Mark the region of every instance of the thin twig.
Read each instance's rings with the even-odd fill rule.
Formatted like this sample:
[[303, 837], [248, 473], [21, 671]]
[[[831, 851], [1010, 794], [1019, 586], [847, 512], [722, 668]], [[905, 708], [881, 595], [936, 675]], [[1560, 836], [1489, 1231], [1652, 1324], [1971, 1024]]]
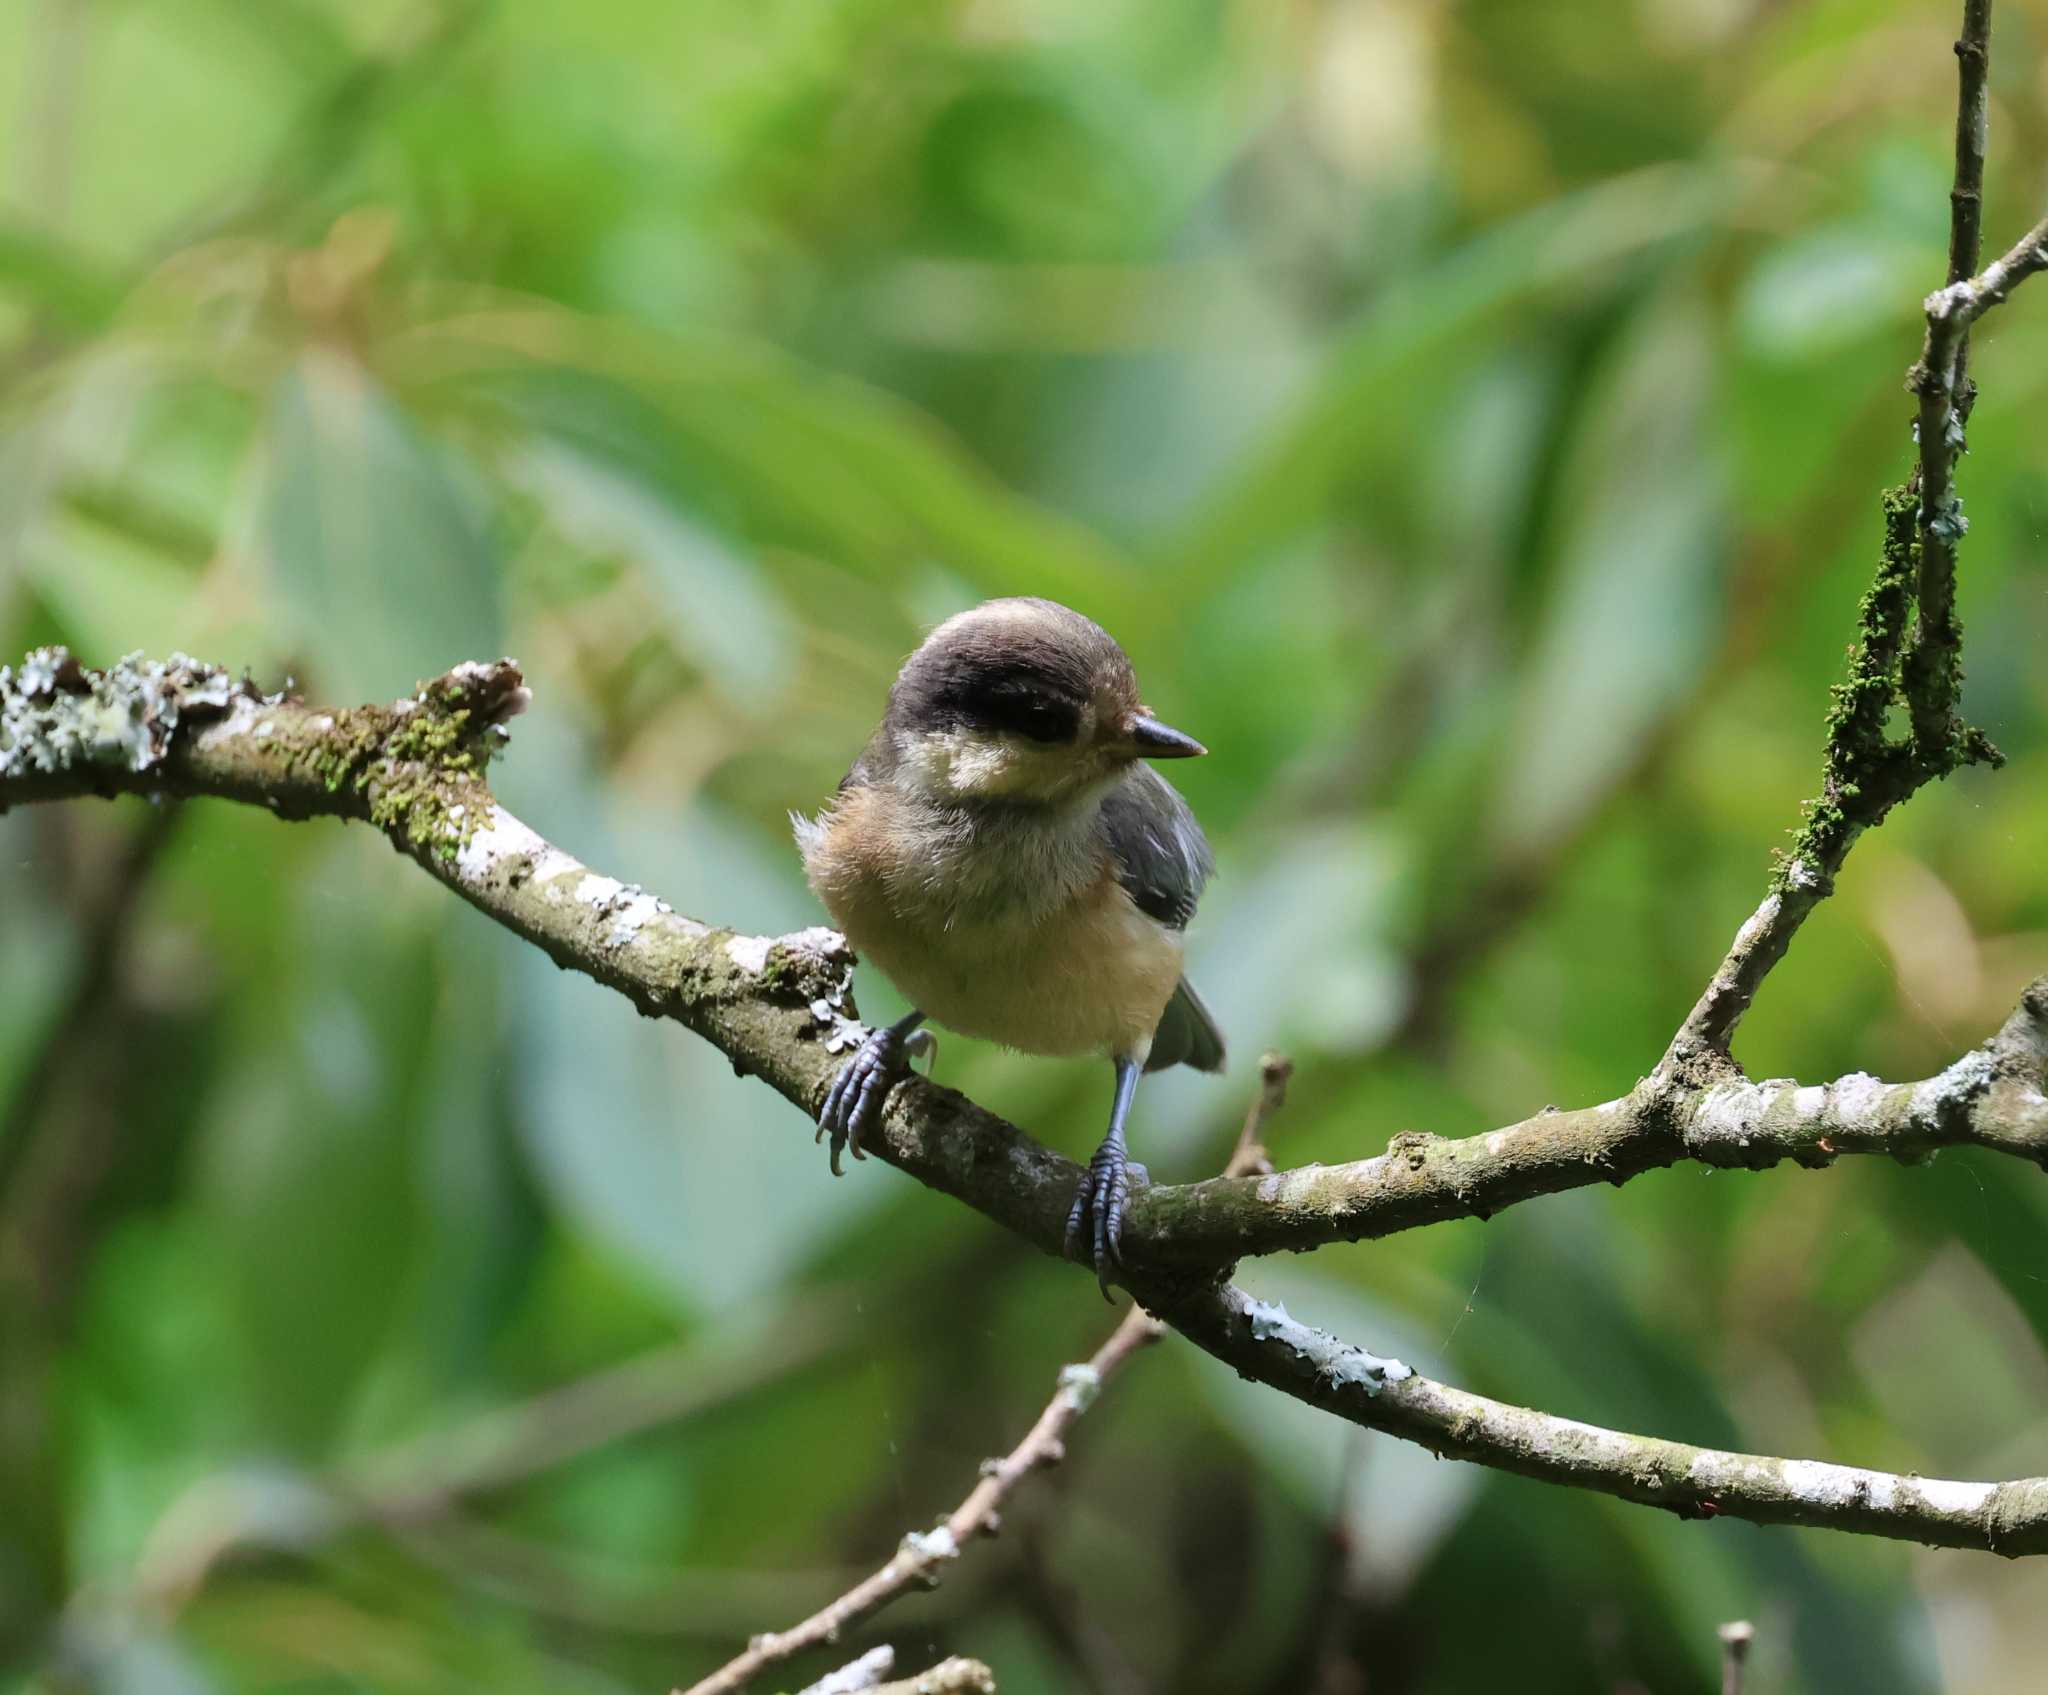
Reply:
[[1717, 1631], [1722, 1650], [1722, 1695], [1743, 1695], [1747, 1661], [1754, 1635], [1753, 1627], [1749, 1622], [1737, 1620], [1722, 1624]]
[[871, 1695], [995, 1695], [997, 1684], [989, 1667], [979, 1661], [957, 1657], [946, 1660], [917, 1677], [874, 1687]]
[[[1954, 47], [1958, 62], [1958, 91], [1951, 200], [1951, 223], [1946, 282], [1952, 285], [1971, 277], [1979, 267], [1982, 241], [1983, 177], [1989, 125], [1989, 54], [1992, 0], [1965, 0], [1963, 25]], [[1959, 422], [1966, 427], [1977, 391], [1968, 378], [1969, 348], [1966, 337], [1955, 356], [1954, 385]]]
[[1967, 527], [1953, 483], [1954, 465], [1965, 448], [1965, 428], [1975, 398], [1967, 370], [1969, 325], [2047, 260], [2048, 220], [1979, 277], [1984, 159], [1988, 135], [1988, 89], [1991, 0], [1965, 0], [1962, 30], [1955, 46], [1958, 62], [1958, 98], [1947, 285], [1926, 300], [1927, 331], [1922, 354], [1907, 379], [1918, 399], [1919, 561], [1916, 626], [1902, 671], [1915, 744], [1924, 757], [1961, 746], [1965, 731], [1957, 710], [1961, 685], [1961, 630], [1954, 613], [1956, 546]]
[[[1915, 486], [1885, 495], [1886, 542], [1876, 581], [1862, 604], [1862, 626], [1847, 682], [1834, 688], [1822, 788], [1765, 901], [1743, 926], [1664, 1057], [1666, 1067], [1726, 1072], [1736, 1024], [1808, 915], [1832, 890], [1834, 879], [1856, 838], [1920, 788], [1968, 764], [2000, 764], [1998, 749], [1960, 717], [1961, 629], [1955, 616], [1956, 546], [1967, 527], [1953, 481], [1976, 391], [1967, 376], [1968, 328], [2028, 276], [2048, 266], [2048, 218], [1979, 275], [1991, 0], [1965, 0], [1962, 30], [1956, 45], [1959, 79], [1947, 286], [1927, 297], [1925, 343], [1905, 385], [1917, 396]], [[1911, 736], [1894, 743], [1885, 728], [1895, 705], [1904, 705]]]
[[[743, 1654], [690, 1688], [684, 1695], [731, 1695], [767, 1667], [817, 1644], [837, 1640], [846, 1629], [875, 1613], [915, 1585], [935, 1586], [939, 1568], [978, 1536], [995, 1534], [1003, 1501], [1023, 1478], [1064, 1458], [1063, 1435], [1128, 1358], [1163, 1335], [1164, 1325], [1140, 1308], [1133, 1307], [1086, 1365], [1063, 1368], [1057, 1391], [1023, 1440], [1005, 1457], [985, 1463], [979, 1484], [941, 1525], [931, 1533], [911, 1533], [885, 1566], [790, 1630], [756, 1637]], [[1293, 1063], [1271, 1051], [1261, 1058], [1259, 1091], [1250, 1104], [1224, 1174], [1230, 1178], [1271, 1169], [1259, 1137], [1284, 1104]]]
[[1100, 1390], [1136, 1352], [1160, 1338], [1165, 1326], [1142, 1310], [1133, 1308], [1085, 1365], [1069, 1365], [1060, 1371], [1059, 1387], [1025, 1437], [1006, 1456], [985, 1463], [979, 1483], [942, 1523], [931, 1531], [909, 1533], [889, 1561], [870, 1576], [789, 1630], [755, 1637], [744, 1652], [688, 1689], [683, 1695], [732, 1695], [769, 1667], [807, 1649], [837, 1640], [848, 1630], [915, 1586], [936, 1584], [939, 1569], [976, 1537], [994, 1534], [999, 1524], [999, 1510], [1018, 1483], [1032, 1472], [1058, 1463], [1064, 1456], [1063, 1437]]
[[1288, 1087], [1294, 1069], [1292, 1060], [1275, 1051], [1267, 1051], [1260, 1060], [1260, 1088], [1249, 1107], [1237, 1140], [1223, 1170], [1225, 1179], [1272, 1174], [1273, 1168], [1262, 1140], [1265, 1127], [1284, 1106]]

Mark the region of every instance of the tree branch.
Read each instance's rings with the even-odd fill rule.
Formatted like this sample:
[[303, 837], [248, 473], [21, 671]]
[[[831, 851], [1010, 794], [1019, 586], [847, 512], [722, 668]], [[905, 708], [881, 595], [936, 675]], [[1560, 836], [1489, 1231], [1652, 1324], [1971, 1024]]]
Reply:
[[1648, 1171], [1690, 1160], [1710, 1167], [1764, 1169], [1786, 1160], [1817, 1169], [1846, 1154], [1881, 1154], [1912, 1163], [1943, 1146], [1976, 1145], [2048, 1166], [2048, 976], [2031, 984], [2000, 1031], [1936, 1076], [1919, 1082], [1886, 1083], [1861, 1072], [1818, 1085], [1727, 1076], [1708, 1084], [1688, 1085], [1661, 1068], [1627, 1096], [1572, 1111], [1549, 1110], [1501, 1129], [1458, 1139], [1406, 1131], [1380, 1156], [1333, 1166], [1309, 1166], [1253, 1180], [1220, 1179], [1144, 1192], [1134, 1199], [1127, 1226], [1147, 1265], [1214, 1266], [1238, 1257], [1377, 1238], [1456, 1217], [1486, 1217], [1516, 1202], [1603, 1182], [1619, 1184]]
[[1916, 747], [1927, 753], [1960, 746], [1968, 734], [1957, 713], [1961, 684], [1961, 627], [1954, 613], [1956, 546], [1968, 528], [1953, 481], [1955, 463], [1966, 447], [1965, 428], [1975, 393], [1966, 372], [1969, 327], [2025, 279], [2048, 266], [2048, 218], [1981, 274], [1952, 282], [1926, 299], [1927, 332], [1921, 356], [1909, 373], [1907, 386], [1918, 397], [1917, 424], [1920, 486], [1918, 620], [1902, 669]]
[[[858, 1041], [845, 940], [820, 927], [773, 939], [717, 929], [676, 913], [656, 896], [596, 871], [540, 837], [494, 801], [480, 764], [526, 693], [511, 662], [459, 667], [395, 706], [324, 710], [251, 692], [192, 660], [91, 672], [45, 649], [12, 682], [0, 668], [0, 733], [33, 715], [39, 726], [0, 751], [0, 811], [21, 800], [123, 792], [222, 796], [264, 805], [283, 816], [363, 819], [480, 911], [568, 966], [621, 993], [646, 1015], [675, 1018], [812, 1114], [844, 1052]], [[1973, 1143], [2036, 1161], [2048, 1160], [2042, 1089], [2048, 988], [2036, 983], [2002, 1031], [1934, 1079], [1887, 1085], [1859, 1073], [1819, 1087], [1726, 1077], [1692, 1086], [1662, 1067], [1627, 1097], [1456, 1140], [1406, 1132], [1371, 1160], [1139, 1190], [1132, 1203], [1126, 1236], [1136, 1265], [1213, 1275], [1239, 1257], [1383, 1236], [1693, 1159], [1713, 1166], [1824, 1165], [1843, 1152], [1914, 1158], [1940, 1146]], [[1079, 1167], [965, 1097], [920, 1078], [896, 1087], [869, 1150], [919, 1181], [961, 1200], [1057, 1256]], [[130, 728], [96, 745], [89, 731], [109, 717]], [[60, 671], [72, 681], [29, 695], [38, 680]], [[57, 748], [72, 749], [53, 766], [34, 763]]]
[[1735, 1517], [1757, 1523], [1810, 1526], [2014, 1556], [2048, 1552], [2048, 1476], [1999, 1483], [1943, 1481], [1811, 1461], [1723, 1451], [1607, 1429], [1477, 1396], [1422, 1377], [1398, 1360], [1383, 1359], [1306, 1324], [1233, 1286], [1154, 1294], [1148, 1286], [1142, 1298], [1178, 1331], [1241, 1374], [1372, 1430], [1414, 1441], [1437, 1454], [1670, 1510], [1685, 1518]]
[[[763, 1670], [811, 1647], [837, 1640], [846, 1629], [866, 1619], [915, 1586], [935, 1587], [941, 1565], [957, 1556], [971, 1539], [997, 1533], [1000, 1509], [1015, 1486], [1031, 1473], [1063, 1459], [1065, 1433], [1130, 1356], [1161, 1337], [1164, 1326], [1141, 1308], [1133, 1308], [1085, 1365], [1068, 1366], [1060, 1373], [1058, 1389], [1028, 1433], [1006, 1457], [985, 1463], [981, 1482], [935, 1531], [908, 1535], [894, 1556], [879, 1570], [790, 1630], [755, 1637], [745, 1652], [694, 1685], [682, 1695], [734, 1695]], [[1270, 1169], [1260, 1137], [1266, 1124], [1283, 1104], [1292, 1066], [1285, 1058], [1269, 1052], [1261, 1061], [1261, 1087], [1251, 1104], [1224, 1173], [1227, 1178]]]
[[[1966, 0], [1958, 42], [1959, 86], [1947, 285], [1925, 299], [1926, 340], [1905, 384], [1917, 397], [1915, 486], [1886, 492], [1885, 544], [1876, 579], [1863, 601], [1848, 680], [1833, 689], [1822, 787], [1763, 904], [1746, 921], [1665, 1056], [1665, 1064], [1703, 1073], [1725, 1070], [1736, 1025], [1807, 915], [1832, 890], [1834, 878], [1858, 836], [1925, 784], [1971, 763], [2001, 764], [1998, 749], [1960, 717], [1961, 628], [1954, 614], [1956, 546], [1967, 528], [1953, 481], [1976, 391], [1967, 376], [1968, 328], [2030, 274], [2048, 267], [2048, 218], [1979, 275], [1991, 0]], [[1885, 729], [1893, 705], [1903, 704], [1911, 724], [1908, 739], [1894, 743]]]
[[1956, 709], [1960, 693], [1960, 628], [1954, 617], [1955, 545], [1967, 527], [1952, 485], [1953, 465], [1965, 447], [1964, 430], [1975, 394], [1966, 377], [1968, 325], [1990, 300], [1965, 313], [1950, 298], [1977, 269], [1981, 247], [1982, 188], [1988, 129], [1988, 80], [1992, 0], [1965, 0], [1962, 30], [1955, 47], [1958, 63], [1958, 95], [1947, 285], [1925, 302], [1929, 328], [1921, 358], [1909, 374], [1908, 387], [1920, 398], [1917, 417], [1920, 551], [1917, 589], [1918, 621], [1904, 671], [1915, 744], [1928, 751], [1955, 743], [1962, 732]]
[[[1841, 1151], [1917, 1152], [1963, 1140], [2040, 1160], [2048, 1140], [2048, 981], [2038, 981], [1997, 1036], [1933, 1080], [1889, 1087], [1859, 1075], [1814, 1089], [1720, 1077], [1694, 1089], [1665, 1068], [1624, 1100], [1457, 1141], [1404, 1135], [1379, 1160], [1145, 1191], [1132, 1204], [1127, 1284], [1143, 1305], [1241, 1373], [1365, 1426], [1424, 1444], [1439, 1453], [1696, 1515], [1825, 1526], [2010, 1554], [2048, 1550], [2048, 1480], [1945, 1484], [1814, 1462], [1732, 1454], [1607, 1430], [1466, 1394], [1311, 1329], [1213, 1277], [1239, 1253], [1381, 1234], [1694, 1157], [1714, 1164], [1823, 1163]], [[856, 1040], [844, 939], [822, 928], [772, 940], [712, 928], [580, 863], [496, 805], [482, 767], [526, 693], [512, 663], [462, 666], [393, 706], [324, 711], [256, 692], [190, 659], [88, 671], [60, 650], [39, 650], [16, 675], [0, 669], [0, 809], [24, 801], [113, 793], [215, 795], [264, 805], [284, 816], [364, 819], [483, 913], [654, 1015], [676, 1018], [811, 1113], [844, 1051]], [[870, 1151], [1057, 1255], [1078, 1167], [952, 1091], [916, 1079], [894, 1089]]]

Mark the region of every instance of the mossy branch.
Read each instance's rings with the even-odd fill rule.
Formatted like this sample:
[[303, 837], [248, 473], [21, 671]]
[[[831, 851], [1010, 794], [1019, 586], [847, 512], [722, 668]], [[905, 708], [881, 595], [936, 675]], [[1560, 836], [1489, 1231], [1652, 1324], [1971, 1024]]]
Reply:
[[[1953, 480], [1976, 390], [1967, 373], [1968, 328], [2030, 274], [2048, 267], [2048, 218], [1981, 274], [1974, 275], [1980, 250], [1991, 0], [1966, 0], [1957, 48], [1959, 88], [1947, 286], [1926, 297], [1924, 346], [1906, 381], [1917, 398], [1915, 482], [1883, 495], [1884, 541], [1875, 580], [1863, 599], [1847, 680], [1831, 690], [1821, 794], [1808, 804], [1791, 853], [1781, 857], [1766, 899], [1747, 920], [1671, 1044], [1664, 1062], [1704, 1078], [1730, 1072], [1733, 1034], [1763, 981], [1814, 907], [1832, 891], [1835, 876], [1857, 838], [1924, 785], [1969, 764], [2001, 764], [1997, 747], [1961, 717], [1962, 633], [1955, 609], [1957, 547], [1967, 527]], [[1894, 740], [1886, 728], [1896, 708], [1904, 713], [1908, 733]]]
[[[1625, 1099], [1456, 1141], [1406, 1133], [1374, 1160], [1144, 1191], [1131, 1209], [1126, 1284], [1143, 1304], [1234, 1369], [1355, 1421], [1475, 1461], [1700, 1515], [1824, 1525], [2011, 1553], [2048, 1550], [2048, 1482], [1937, 1484], [1799, 1461], [1726, 1454], [1610, 1431], [1468, 1395], [1302, 1325], [1219, 1280], [1239, 1255], [1384, 1234], [1693, 1158], [1713, 1165], [1824, 1164], [1842, 1152], [1886, 1152], [1902, 1158], [1963, 1140], [2039, 1160], [2048, 1148], [2048, 981], [2041, 982], [1997, 1036], [1933, 1080], [1893, 1086], [1858, 1076], [1813, 1089], [1663, 1068]], [[480, 911], [566, 965], [623, 994], [644, 1014], [677, 1019], [812, 1114], [844, 1052], [858, 1037], [844, 939], [822, 928], [774, 939], [738, 934], [678, 914], [653, 894], [597, 872], [540, 837], [495, 802], [483, 768], [527, 694], [512, 662], [462, 666], [393, 705], [327, 711], [254, 689], [191, 659], [89, 670], [61, 650], [39, 650], [16, 672], [0, 671], [0, 806], [89, 795], [214, 796], [260, 805], [286, 818], [336, 817], [368, 823]], [[952, 1091], [916, 1079], [894, 1090], [870, 1152], [1057, 1255], [1078, 1167]]]

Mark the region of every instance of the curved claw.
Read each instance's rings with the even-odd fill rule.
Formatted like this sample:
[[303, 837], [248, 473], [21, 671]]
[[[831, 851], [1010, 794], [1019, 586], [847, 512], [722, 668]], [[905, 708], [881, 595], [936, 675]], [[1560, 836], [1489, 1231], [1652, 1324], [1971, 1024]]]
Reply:
[[833, 1175], [842, 1176], [841, 1151], [850, 1151], [856, 1160], [864, 1160], [863, 1141], [878, 1119], [890, 1088], [908, 1071], [908, 1054], [920, 1050], [916, 1033], [904, 1032], [892, 1026], [872, 1030], [837, 1074], [819, 1111], [816, 1141], [830, 1137], [830, 1164]]

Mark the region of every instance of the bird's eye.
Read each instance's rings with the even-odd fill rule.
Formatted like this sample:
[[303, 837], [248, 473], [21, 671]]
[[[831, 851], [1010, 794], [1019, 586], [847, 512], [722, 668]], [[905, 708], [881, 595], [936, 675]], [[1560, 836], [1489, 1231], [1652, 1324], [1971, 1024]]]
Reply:
[[1070, 702], [1033, 690], [1005, 689], [995, 693], [986, 703], [986, 716], [991, 727], [1016, 733], [1036, 742], [1054, 744], [1070, 741], [1078, 730], [1078, 709]]
[[1072, 730], [1071, 714], [1047, 702], [1034, 700], [1025, 703], [1019, 714], [1018, 727], [1030, 738], [1048, 743], [1067, 740]]

